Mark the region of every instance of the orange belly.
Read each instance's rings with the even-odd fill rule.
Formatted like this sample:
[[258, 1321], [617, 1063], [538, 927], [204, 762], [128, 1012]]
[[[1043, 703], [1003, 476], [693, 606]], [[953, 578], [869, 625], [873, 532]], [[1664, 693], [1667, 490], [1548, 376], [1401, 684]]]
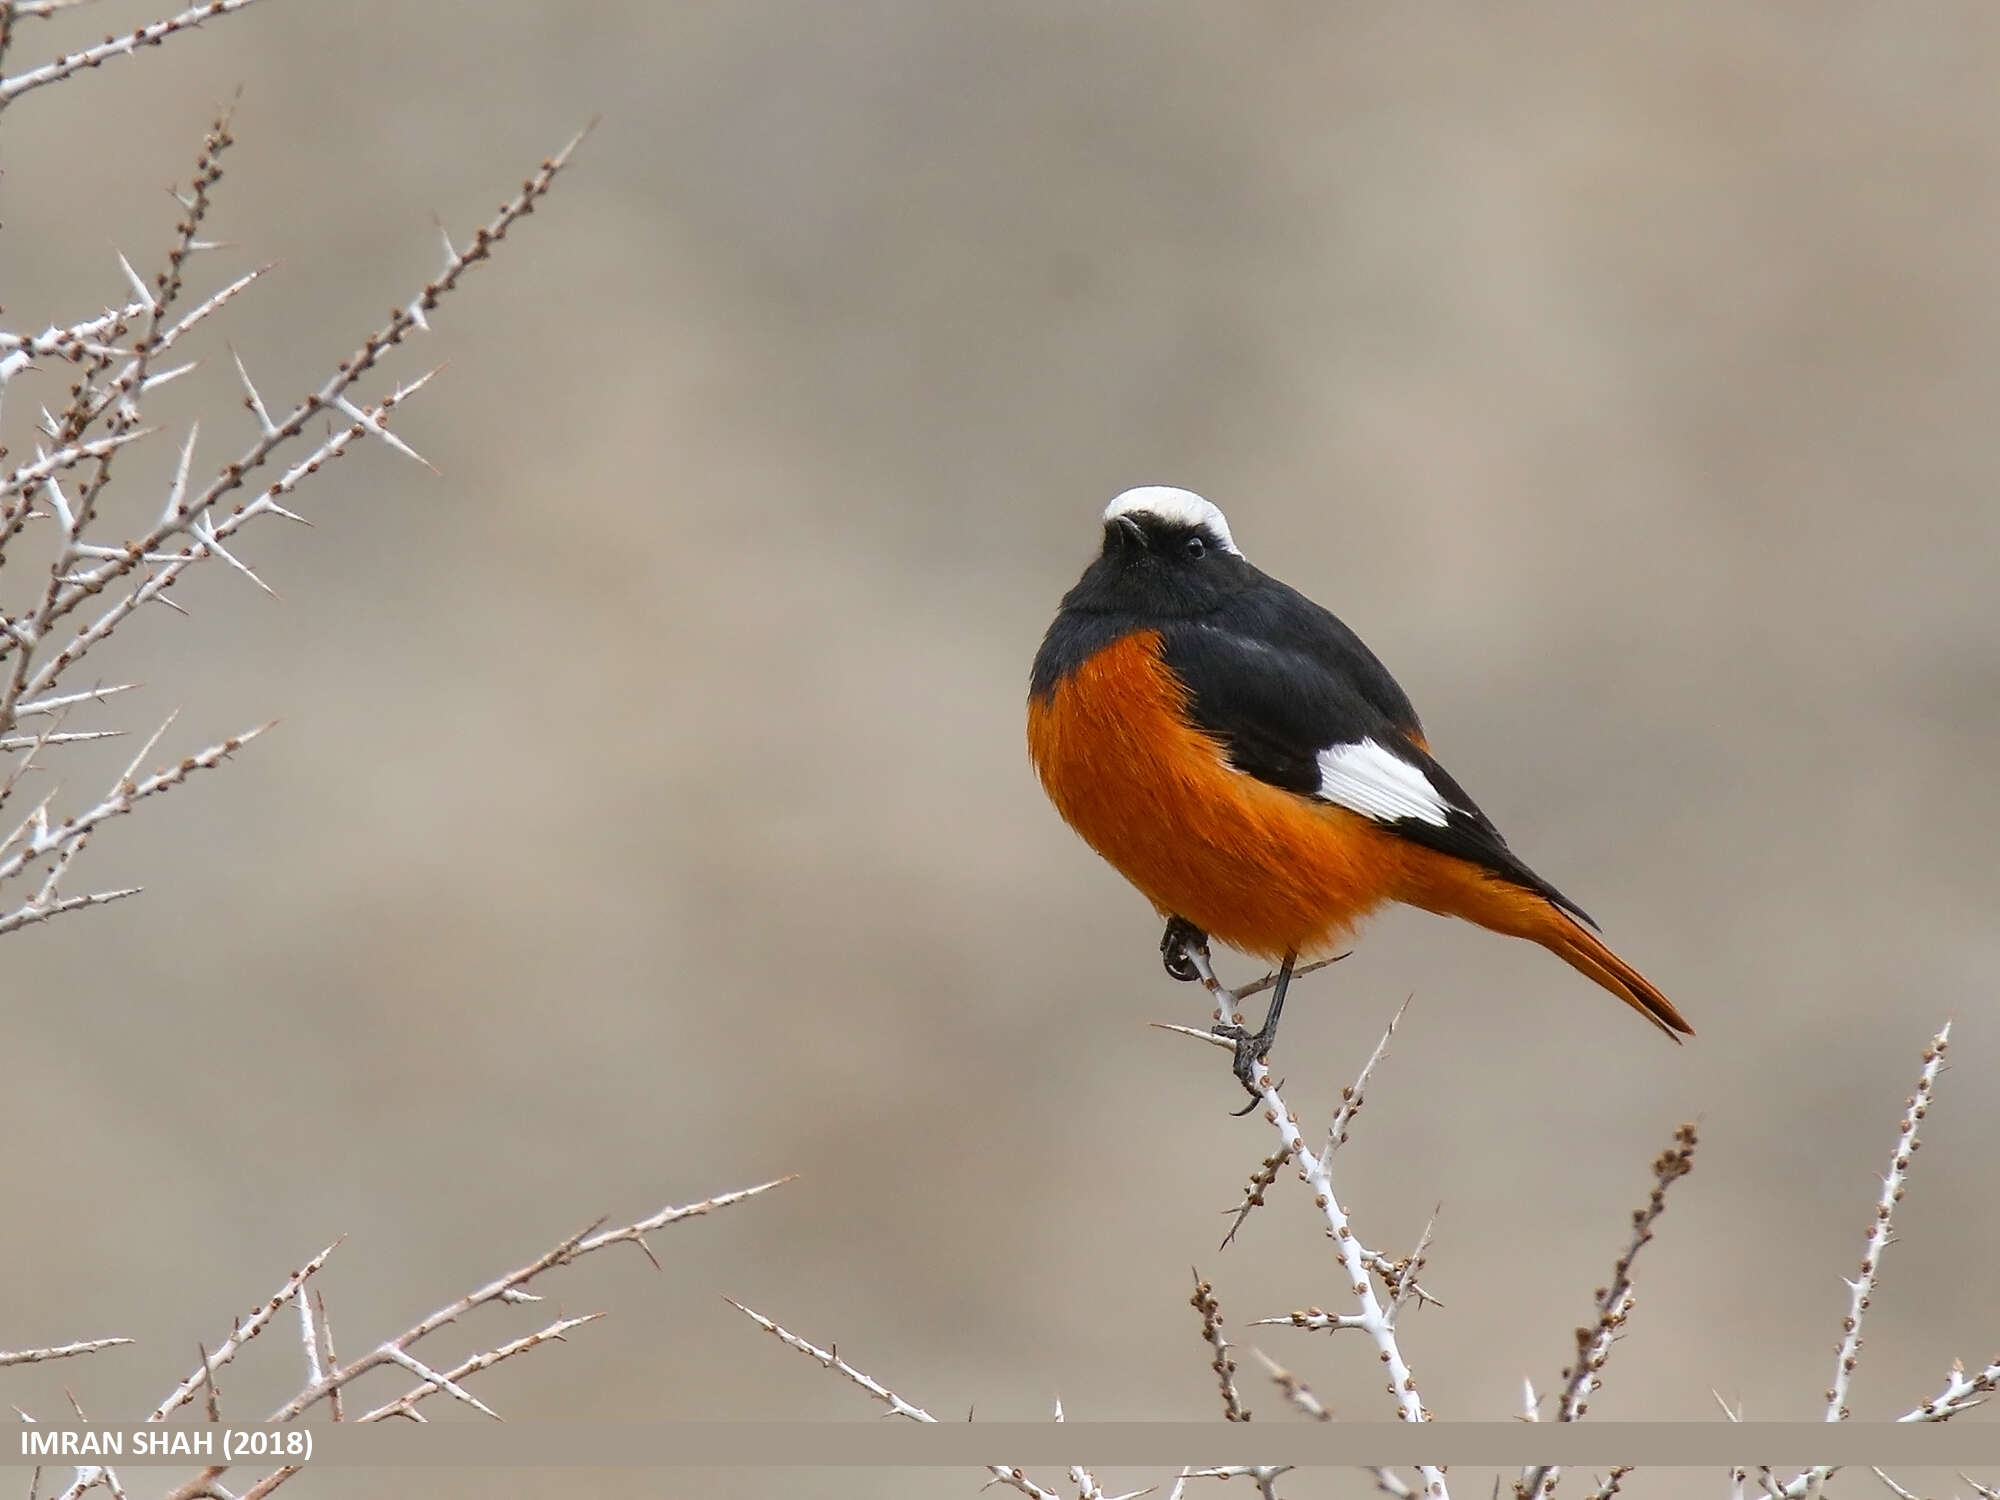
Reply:
[[1343, 941], [1357, 921], [1408, 885], [1408, 846], [1357, 814], [1290, 793], [1231, 768], [1220, 744], [1187, 723], [1183, 689], [1159, 660], [1156, 632], [1138, 632], [1097, 653], [1028, 709], [1029, 750], [1046, 791], [1066, 821], [1165, 915], [1179, 915], [1234, 948], [1275, 961], [1289, 952], [1321, 953]]

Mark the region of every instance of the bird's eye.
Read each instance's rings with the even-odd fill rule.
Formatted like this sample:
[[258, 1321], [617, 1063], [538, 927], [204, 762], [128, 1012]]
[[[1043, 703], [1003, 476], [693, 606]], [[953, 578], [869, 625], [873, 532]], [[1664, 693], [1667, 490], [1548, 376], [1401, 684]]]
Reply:
[[1196, 535], [1187, 538], [1185, 545], [1187, 556], [1191, 559], [1200, 559], [1205, 555], [1206, 547], [1203, 537]]

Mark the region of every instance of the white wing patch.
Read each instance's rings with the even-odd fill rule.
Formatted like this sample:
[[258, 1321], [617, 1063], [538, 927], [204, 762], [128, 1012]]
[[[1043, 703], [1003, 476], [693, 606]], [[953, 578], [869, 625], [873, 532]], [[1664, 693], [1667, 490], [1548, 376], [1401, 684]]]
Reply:
[[1241, 556], [1222, 511], [1210, 501], [1188, 490], [1163, 486], [1143, 486], [1125, 491], [1111, 500], [1102, 518], [1106, 524], [1120, 516], [1141, 513], [1150, 514], [1172, 523], [1205, 527], [1226, 552]]
[[1319, 797], [1379, 821], [1414, 819], [1439, 827], [1446, 826], [1451, 806], [1432, 785], [1421, 769], [1397, 756], [1372, 739], [1336, 745], [1318, 753], [1317, 762], [1320, 772]]

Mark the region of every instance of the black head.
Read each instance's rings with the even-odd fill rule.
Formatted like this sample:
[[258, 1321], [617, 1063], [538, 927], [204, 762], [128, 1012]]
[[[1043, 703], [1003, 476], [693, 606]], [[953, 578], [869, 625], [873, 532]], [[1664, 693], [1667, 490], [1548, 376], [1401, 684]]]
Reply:
[[1226, 520], [1218, 508], [1190, 491], [1148, 486], [1119, 495], [1105, 511], [1102, 552], [1063, 601], [1064, 610], [1090, 614], [1117, 614], [1164, 621], [1206, 615], [1262, 577], [1237, 551]]

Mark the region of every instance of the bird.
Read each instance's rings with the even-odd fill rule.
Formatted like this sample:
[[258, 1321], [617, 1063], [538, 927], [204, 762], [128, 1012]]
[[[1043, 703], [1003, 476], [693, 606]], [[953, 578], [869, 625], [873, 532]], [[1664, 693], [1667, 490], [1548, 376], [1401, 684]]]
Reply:
[[1269, 1055], [1296, 961], [1338, 949], [1370, 913], [1396, 902], [1538, 943], [1678, 1040], [1694, 1030], [1667, 997], [1605, 943], [1588, 913], [1517, 857], [1489, 817], [1435, 757], [1409, 696], [1357, 634], [1328, 610], [1245, 559], [1220, 508], [1189, 489], [1145, 485], [1119, 493], [1103, 512], [1101, 550], [1062, 600], [1033, 662], [1027, 705], [1027, 748], [1040, 782], [1061, 817], [1165, 918], [1160, 955], [1171, 976], [1192, 981], [1210, 938], [1280, 966], [1263, 1027], [1217, 1026], [1234, 1045], [1233, 1072], [1256, 1099], [1255, 1068]]

